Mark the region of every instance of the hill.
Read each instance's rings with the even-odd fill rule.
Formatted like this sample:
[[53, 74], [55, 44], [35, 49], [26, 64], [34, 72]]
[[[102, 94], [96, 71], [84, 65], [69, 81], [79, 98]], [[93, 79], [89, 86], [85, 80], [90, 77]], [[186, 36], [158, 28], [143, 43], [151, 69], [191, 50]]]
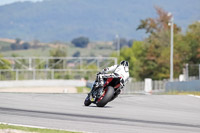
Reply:
[[43, 0], [45, 1], [35, 3], [29, 2], [19, 2], [7, 5], [0, 6], [0, 38], [13, 38], [11, 39], [20, 38], [28, 41], [32, 40], [37, 39], [43, 42], [57, 41], [70, 41], [74, 38], [80, 36], [84, 36], [88, 37], [92, 40], [113, 40], [117, 34], [128, 39], [141, 39], [145, 37], [144, 31], [136, 31], [136, 29], [139, 24], [141, 19], [144, 19], [148, 17], [156, 17], [154, 6], [159, 6], [173, 13], [175, 18], [175, 23], [182, 27], [183, 31], [191, 23], [200, 19], [200, 14], [199, 16], [200, 8], [200, 0], [169, 0], [165, 1], [155, 0], [123, 0], [125, 1], [119, 0]]
[[50, 56], [50, 51], [60, 47], [66, 50], [66, 53], [68, 57], [102, 57], [100, 56], [106, 57], [110, 57], [110, 53], [111, 55], [115, 50], [116, 52], [115, 47], [113, 44], [113, 42], [90, 42], [86, 48], [75, 47], [73, 44], [69, 43], [54, 42], [52, 43], [32, 42], [25, 42], [22, 40], [20, 41], [20, 45], [24, 44], [22, 43], [27, 43], [31, 46], [27, 49], [22, 49], [24, 48], [12, 50], [11, 45], [11, 44], [16, 42], [16, 40], [8, 39], [0, 39], [0, 56], [2, 55], [5, 57], [17, 56], [22, 57], [46, 57]]

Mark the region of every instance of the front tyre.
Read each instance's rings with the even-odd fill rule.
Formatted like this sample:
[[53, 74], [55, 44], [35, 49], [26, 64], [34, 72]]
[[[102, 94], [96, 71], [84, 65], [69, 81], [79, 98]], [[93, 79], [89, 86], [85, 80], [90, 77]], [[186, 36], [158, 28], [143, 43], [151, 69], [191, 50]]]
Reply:
[[110, 101], [114, 94], [114, 88], [112, 86], [108, 86], [104, 91], [102, 96], [98, 99], [96, 105], [99, 107], [103, 107]]
[[90, 96], [89, 93], [84, 102], [85, 107], [86, 106], [89, 106], [91, 104], [90, 97]]

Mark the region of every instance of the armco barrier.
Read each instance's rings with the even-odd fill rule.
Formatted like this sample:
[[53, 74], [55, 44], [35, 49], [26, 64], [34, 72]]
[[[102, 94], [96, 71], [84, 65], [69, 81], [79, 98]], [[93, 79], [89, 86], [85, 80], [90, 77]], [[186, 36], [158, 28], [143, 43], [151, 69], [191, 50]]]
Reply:
[[[122, 93], [126, 94], [137, 93], [145, 93], [145, 83], [144, 81], [138, 82], [130, 82], [132, 81], [128, 82], [125, 86], [122, 91]], [[165, 90], [165, 85], [166, 81], [153, 81], [152, 84], [152, 90], [153, 94], [155, 91], [155, 93], [164, 92]], [[88, 81], [86, 85], [87, 85], [87, 87], [91, 88], [94, 82], [95, 81]]]
[[179, 82], [181, 81], [177, 82], [168, 82], [167, 81], [166, 86], [165, 88], [167, 92], [172, 91], [200, 91], [200, 80], [193, 80], [191, 81], [187, 81]]
[[86, 86], [86, 81], [82, 80], [19, 80], [17, 81], [0, 81], [0, 88], [4, 88], [21, 87], [61, 87], [70, 86], [77, 87]]

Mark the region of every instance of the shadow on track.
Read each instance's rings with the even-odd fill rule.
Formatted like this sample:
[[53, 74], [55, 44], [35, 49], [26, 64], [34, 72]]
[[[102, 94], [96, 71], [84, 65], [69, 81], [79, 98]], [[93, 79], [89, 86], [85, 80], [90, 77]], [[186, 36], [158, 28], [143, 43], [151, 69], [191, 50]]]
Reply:
[[90, 108], [114, 108], [112, 106], [108, 106], [100, 107], [94, 105], [86, 106], [83, 105], [83, 107]]
[[[157, 125], [176, 126], [182, 127], [186, 127], [199, 128], [200, 130], [200, 125], [196, 125], [180, 123], [166, 122], [152, 121], [146, 120], [132, 119], [126, 118], [122, 118], [103, 116], [99, 116], [80, 114], [68, 113], [50, 112], [45, 111], [27, 110], [20, 109], [8, 108], [0, 107], [0, 114], [15, 115], [22, 116], [26, 116], [31, 117], [52, 119], [63, 120], [82, 121], [87, 122], [94, 122], [98, 123], [103, 120], [104, 121], [108, 120], [107, 123], [113, 123], [114, 120], [115, 124], [125, 125], [129, 125], [137, 123], [141, 123]], [[95, 107], [97, 106], [91, 106], [91, 108]], [[128, 122], [127, 124], [123, 122]], [[110, 107], [109, 105], [108, 108]]]

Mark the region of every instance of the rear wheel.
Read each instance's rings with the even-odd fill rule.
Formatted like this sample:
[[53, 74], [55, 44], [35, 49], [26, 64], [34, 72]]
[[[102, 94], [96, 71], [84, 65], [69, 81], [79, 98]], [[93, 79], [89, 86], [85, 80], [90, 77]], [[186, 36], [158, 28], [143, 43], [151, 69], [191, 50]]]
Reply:
[[110, 86], [108, 86], [104, 91], [102, 96], [97, 100], [97, 104], [95, 104], [99, 107], [103, 107], [110, 101], [113, 96], [114, 92], [114, 88]]
[[84, 102], [85, 107], [86, 106], [89, 106], [91, 104], [90, 97], [90, 96], [89, 93]]

